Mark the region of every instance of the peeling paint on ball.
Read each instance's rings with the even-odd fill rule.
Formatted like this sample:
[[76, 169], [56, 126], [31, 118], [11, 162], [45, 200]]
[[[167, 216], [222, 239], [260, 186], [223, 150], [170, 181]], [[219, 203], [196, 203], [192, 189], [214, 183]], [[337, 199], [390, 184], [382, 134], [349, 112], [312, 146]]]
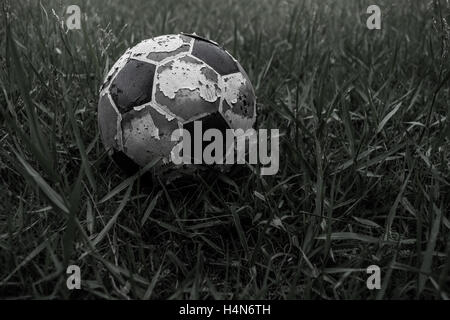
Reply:
[[167, 64], [170, 66], [161, 66], [160, 71], [157, 75], [157, 81], [161, 92], [170, 99], [174, 99], [178, 91], [182, 89], [186, 89], [199, 92], [199, 96], [203, 99], [209, 102], [214, 102], [220, 97], [220, 90], [217, 82], [218, 76], [206, 65], [200, 61], [190, 57], [185, 56], [185, 57], [172, 61]]
[[170, 141], [171, 133], [178, 128], [188, 127], [195, 120], [200, 120], [204, 123], [222, 130], [229, 128], [246, 130], [254, 126], [256, 118], [256, 100], [254, 91], [249, 78], [239, 63], [225, 50], [216, 43], [193, 34], [177, 34], [160, 36], [142, 41], [122, 55], [107, 74], [101, 87], [98, 108], [98, 121], [103, 143], [115, 161], [122, 167], [126, 166], [135, 168], [142, 167], [158, 157], [162, 158], [159, 168], [166, 168], [171, 161], [171, 151], [176, 142]]

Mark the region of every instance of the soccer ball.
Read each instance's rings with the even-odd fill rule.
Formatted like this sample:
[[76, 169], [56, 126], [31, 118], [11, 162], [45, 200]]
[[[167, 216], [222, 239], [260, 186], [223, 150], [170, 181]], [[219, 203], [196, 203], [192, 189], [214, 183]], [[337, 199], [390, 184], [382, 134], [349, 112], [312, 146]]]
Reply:
[[161, 172], [174, 166], [171, 160], [171, 152], [178, 141], [172, 141], [171, 136], [175, 129], [185, 129], [193, 135], [193, 121], [201, 121], [203, 131], [211, 128], [218, 129], [223, 132], [227, 129], [241, 129], [246, 130], [252, 128], [256, 119], [256, 98], [251, 82], [242, 67], [229, 53], [214, 42], [192, 34], [177, 34], [160, 36], [145, 40], [125, 52], [112, 67], [101, 86], [98, 107], [98, 121], [103, 143], [115, 162], [124, 170], [132, 173], [143, 167], [157, 158], [161, 159], [155, 168]]

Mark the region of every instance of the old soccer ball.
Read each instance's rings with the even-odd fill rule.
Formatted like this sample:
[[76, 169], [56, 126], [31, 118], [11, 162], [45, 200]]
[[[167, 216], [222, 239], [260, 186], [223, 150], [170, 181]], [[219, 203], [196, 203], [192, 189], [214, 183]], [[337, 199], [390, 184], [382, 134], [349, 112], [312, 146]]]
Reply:
[[160, 36], [145, 40], [125, 52], [112, 67], [101, 86], [98, 107], [98, 121], [102, 140], [104, 145], [116, 163], [127, 172], [134, 172], [156, 159], [161, 159], [155, 168], [156, 172], [175, 167], [171, 160], [171, 153], [177, 142], [171, 139], [174, 130], [184, 128], [194, 136], [193, 122], [201, 121], [203, 131], [211, 128], [218, 129], [223, 132], [227, 129], [241, 129], [246, 130], [253, 127], [256, 117], [256, 102], [254, 90], [246, 73], [238, 62], [225, 50], [216, 43], [198, 36], [189, 34], [177, 34]]

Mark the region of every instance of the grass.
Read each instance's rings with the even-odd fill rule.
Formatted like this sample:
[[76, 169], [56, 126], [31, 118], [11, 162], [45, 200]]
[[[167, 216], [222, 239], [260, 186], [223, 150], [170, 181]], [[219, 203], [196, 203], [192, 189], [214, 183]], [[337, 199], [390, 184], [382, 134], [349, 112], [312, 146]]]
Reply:
[[[0, 125], [0, 294], [1, 298], [82, 299], [102, 298], [125, 299], [448, 299], [450, 292], [450, 82], [449, 31], [450, 7], [447, 1], [376, 1], [382, 12], [382, 30], [367, 30], [365, 9], [374, 1], [206, 1], [133, 1], [132, 5], [119, 1], [21, 1], [3, 3], [0, 33]], [[195, 32], [219, 42], [241, 62], [251, 79], [258, 95], [258, 128], [280, 128], [280, 170], [276, 176], [258, 176], [252, 167], [238, 168], [226, 176], [209, 171], [183, 183], [143, 187], [140, 175], [126, 177], [107, 156], [99, 138], [96, 107], [100, 82], [115, 60], [129, 47], [148, 37], [181, 32]], [[83, 15], [81, 30], [68, 31], [60, 25], [66, 18], [65, 7], [78, 3]], [[82, 290], [68, 291], [65, 270], [70, 263], [81, 266]], [[382, 290], [368, 290], [366, 268], [376, 263], [382, 270]]]

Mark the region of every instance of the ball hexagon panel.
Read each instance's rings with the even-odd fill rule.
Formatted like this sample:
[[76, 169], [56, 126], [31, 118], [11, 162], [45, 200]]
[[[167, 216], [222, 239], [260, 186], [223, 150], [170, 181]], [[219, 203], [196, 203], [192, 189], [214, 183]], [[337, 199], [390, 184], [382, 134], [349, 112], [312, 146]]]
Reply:
[[201, 61], [190, 56], [186, 55], [174, 59], [158, 67], [155, 78], [155, 102], [160, 105], [165, 107], [171, 112], [185, 121], [218, 111], [219, 109], [221, 91], [219, 87], [219, 77], [217, 73], [207, 65]]
[[142, 167], [157, 157], [161, 157], [164, 163], [169, 162], [169, 158], [172, 148], [177, 144], [171, 140], [172, 132], [179, 128], [179, 122], [175, 119], [169, 120], [163, 115], [150, 106], [147, 106], [139, 111], [133, 110], [123, 115], [122, 123], [123, 151], [139, 165]]
[[239, 72], [222, 77], [223, 84], [222, 85], [223, 90], [222, 95], [223, 98], [220, 111], [232, 129], [238, 129], [240, 128], [246, 130], [252, 128], [256, 120], [256, 102], [254, 90], [247, 75], [243, 69]]

